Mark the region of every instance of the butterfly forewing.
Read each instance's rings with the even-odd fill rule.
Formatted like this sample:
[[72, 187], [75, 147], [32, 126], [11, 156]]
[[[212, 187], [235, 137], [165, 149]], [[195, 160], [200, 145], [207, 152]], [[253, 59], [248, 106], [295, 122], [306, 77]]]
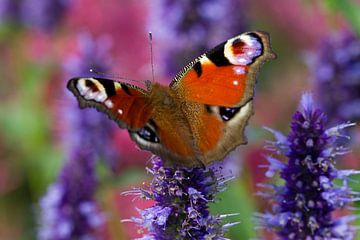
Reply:
[[232, 107], [243, 105], [247, 101], [253, 96], [257, 73], [259, 66], [267, 60], [276, 57], [270, 48], [269, 37], [266, 33], [260, 32], [248, 32], [230, 39], [214, 48], [195, 60], [185, 68], [183, 72], [179, 73], [173, 81], [170, 86], [177, 91], [187, 100], [210, 105]]
[[68, 83], [68, 88], [77, 98], [79, 103], [82, 108], [89, 107], [95, 108], [99, 111], [103, 112], [118, 123], [121, 128], [135, 129], [139, 129], [143, 127], [149, 119], [152, 109], [147, 100], [147, 94], [143, 90], [131, 85], [117, 82], [112, 80], [100, 78], [73, 78]]
[[267, 60], [276, 57], [271, 49], [268, 34], [261, 32], [248, 32], [230, 39], [207, 52], [185, 67], [183, 71], [176, 76], [170, 86], [179, 96], [189, 102], [203, 106], [202, 111], [193, 111], [188, 108], [187, 113], [198, 154], [204, 164], [207, 165], [214, 161], [224, 158], [232, 149], [241, 144], [245, 144], [247, 141], [244, 130], [250, 118], [253, 114], [253, 101], [256, 76], [260, 66]]

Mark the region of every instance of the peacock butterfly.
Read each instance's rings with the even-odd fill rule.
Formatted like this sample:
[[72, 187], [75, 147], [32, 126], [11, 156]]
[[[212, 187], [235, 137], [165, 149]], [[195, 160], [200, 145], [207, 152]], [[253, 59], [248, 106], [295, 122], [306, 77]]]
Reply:
[[175, 77], [169, 87], [154, 83], [148, 84], [146, 90], [126, 83], [100, 78], [74, 78], [69, 81], [67, 87], [76, 96], [81, 108], [92, 107], [106, 114], [122, 128], [126, 128], [132, 138], [142, 149], [149, 150], [162, 158], [167, 166], [182, 166], [189, 167], [201, 165], [205, 166], [224, 157], [237, 146], [247, 142], [244, 130], [253, 111], [253, 99], [257, 73], [260, 67], [265, 61], [276, 57], [271, 48], [268, 33], [258, 32], [247, 32], [230, 39], [207, 52], [190, 63], [179, 73]]

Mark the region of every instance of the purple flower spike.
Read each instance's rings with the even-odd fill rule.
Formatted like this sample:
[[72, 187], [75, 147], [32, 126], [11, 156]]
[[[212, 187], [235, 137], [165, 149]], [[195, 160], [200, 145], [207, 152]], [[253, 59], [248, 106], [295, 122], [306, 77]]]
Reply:
[[71, 0], [54, 0], [50, 1], [46, 0], [23, 0], [21, 6], [20, 12], [23, 24], [27, 26], [39, 28], [46, 31], [53, 31], [62, 19], [65, 14], [65, 12], [69, 7], [71, 3]]
[[75, 146], [87, 146], [88, 150], [92, 150], [99, 158], [104, 159], [111, 169], [115, 171], [117, 167], [119, 157], [112, 142], [114, 132], [118, 129], [116, 125], [113, 121], [109, 120], [107, 116], [98, 112], [94, 109], [80, 109], [76, 100], [70, 92], [65, 87], [69, 79], [75, 76], [80, 76], [95, 77], [90, 73], [90, 69], [94, 69], [98, 71], [106, 72], [110, 65], [112, 57], [110, 56], [111, 40], [107, 35], [103, 35], [97, 38], [93, 38], [89, 33], [80, 33], [76, 39], [79, 50], [79, 54], [72, 54], [65, 58], [63, 62], [64, 75], [64, 98], [67, 103], [62, 110], [60, 116], [67, 125], [67, 131], [62, 131], [62, 139], [66, 149], [71, 149]]
[[317, 96], [322, 108], [329, 118], [330, 122], [339, 122], [350, 121], [355, 122], [360, 120], [360, 94], [359, 90], [360, 86], [360, 38], [355, 34], [348, 31], [343, 31], [326, 38], [322, 46], [317, 54], [314, 62], [310, 62], [313, 69], [314, 81], [317, 91]]
[[50, 186], [46, 195], [41, 199], [40, 204], [42, 211], [40, 217], [40, 226], [38, 238], [42, 240], [60, 240], [81, 239], [92, 239], [96, 230], [105, 222], [105, 216], [99, 210], [94, 198], [96, 183], [94, 172], [94, 162], [91, 154], [88, 154], [81, 152], [74, 152], [73, 158], [68, 161], [64, 167], [57, 182]]
[[[97, 185], [95, 165], [99, 159], [104, 159], [112, 167], [115, 162], [114, 156], [116, 156], [111, 140], [116, 125], [104, 116], [93, 109], [81, 110], [76, 101], [66, 90], [66, 82], [64, 82], [64, 105], [58, 117], [65, 128], [61, 131], [66, 159], [56, 182], [49, 187], [47, 193], [40, 201], [41, 213], [40, 211], [38, 239], [46, 240], [98, 239], [96, 234], [101, 228], [106, 219], [104, 214], [100, 210], [95, 198], [95, 194]], [[67, 81], [70, 77], [79, 76], [88, 72], [90, 68], [95, 67], [102, 70], [109, 68], [107, 64], [110, 57], [107, 51], [109, 42], [107, 38], [100, 38], [100, 40], [95, 40], [89, 35], [85, 34], [81, 34], [78, 39], [79, 54], [70, 56], [64, 59], [64, 80]]]
[[28, 27], [33, 27], [49, 32], [53, 31], [59, 24], [65, 15], [67, 10], [70, 6], [72, 4], [72, 0], [54, 0], [50, 1], [46, 0], [0, 0], [0, 25], [9, 23], [22, 25]]
[[205, 169], [198, 167], [188, 169], [184, 168], [176, 168], [164, 167], [162, 161], [158, 158], [152, 158], [153, 167], [148, 171], [153, 175], [153, 179], [148, 189], [136, 189], [122, 194], [141, 196], [146, 199], [153, 199], [156, 203], [153, 207], [140, 211], [141, 216], [137, 218], [132, 218], [123, 222], [130, 221], [136, 223], [149, 230], [149, 235], [143, 237], [142, 240], [155, 239], [167, 240], [180, 239], [197, 239], [201, 240], [210, 239], [224, 239], [223, 234], [232, 224], [221, 224], [223, 218], [233, 215], [212, 216], [209, 214], [208, 203], [213, 202], [216, 194], [224, 189], [224, 183], [231, 177], [217, 177], [217, 172], [209, 168]]
[[[288, 163], [284, 164], [272, 157], [266, 157], [269, 163], [268, 168], [269, 177], [273, 176], [274, 171], [280, 172], [280, 176], [286, 183], [281, 186], [264, 184], [260, 186], [271, 192], [262, 192], [258, 193], [273, 203], [272, 212], [258, 214], [257, 218], [261, 227], [272, 230], [282, 239], [353, 239], [355, 232], [355, 227], [347, 224], [358, 217], [351, 215], [336, 220], [333, 216], [333, 212], [338, 209], [344, 208], [353, 202], [359, 200], [359, 193], [352, 191], [347, 184], [350, 176], [360, 172], [353, 170], [337, 170], [334, 164], [335, 156], [346, 154], [347, 150], [336, 140], [341, 136], [340, 131], [346, 127], [352, 126], [352, 124], [340, 125], [330, 129], [324, 129], [327, 122], [325, 113], [314, 106], [311, 94], [304, 94], [301, 101], [301, 110], [294, 113], [291, 125], [291, 131], [286, 140], [276, 131], [271, 131], [276, 138], [276, 142], [269, 142], [270, 147], [275, 153], [285, 155], [288, 159]], [[343, 186], [337, 186], [332, 182], [336, 179], [343, 179]]]
[[14, 22], [18, 21], [18, 14], [20, 6], [20, 1], [8, 0], [4, 0], [0, 1], [0, 25], [10, 22]]

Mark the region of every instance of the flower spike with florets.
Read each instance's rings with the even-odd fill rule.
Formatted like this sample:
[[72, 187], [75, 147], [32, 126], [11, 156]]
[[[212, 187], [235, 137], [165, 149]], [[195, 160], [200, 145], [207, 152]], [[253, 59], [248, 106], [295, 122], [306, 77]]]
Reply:
[[225, 239], [223, 236], [226, 229], [237, 223], [221, 225], [222, 219], [231, 215], [211, 216], [207, 205], [215, 200], [215, 195], [226, 187], [223, 185], [231, 178], [228, 176], [218, 177], [217, 170], [209, 168], [204, 169], [200, 167], [188, 168], [178, 168], [164, 167], [162, 161], [156, 157], [152, 160], [153, 167], [148, 171], [153, 175], [153, 179], [148, 189], [138, 189], [122, 193], [142, 196], [144, 199], [151, 199], [155, 201], [155, 205], [147, 209], [140, 211], [141, 216], [137, 218], [133, 218], [129, 220], [123, 220], [137, 223], [149, 231], [149, 235], [144, 236], [141, 240], [150, 239], [168, 240], [185, 239]]
[[344, 30], [327, 37], [322, 43], [322, 47], [318, 51], [314, 60], [310, 62], [310, 66], [312, 69], [317, 96], [323, 110], [328, 116], [331, 123], [338, 121], [360, 121], [360, 94], [359, 90], [360, 86], [360, 73], [359, 69], [360, 63], [360, 38], [354, 33], [348, 30]]
[[[40, 209], [39, 220], [38, 239], [45, 240], [98, 239], [98, 233], [103, 230], [106, 219], [106, 215], [102, 212], [98, 203], [95, 197], [97, 187], [96, 168], [96, 164], [98, 160], [103, 159], [108, 163], [110, 168], [115, 160], [116, 153], [110, 141], [113, 131], [116, 127], [109, 119], [92, 109], [84, 110], [79, 109], [75, 99], [70, 97], [70, 93], [66, 92], [63, 97], [64, 101], [64, 106], [62, 106], [59, 116], [61, 123], [64, 127], [61, 132], [61, 138], [66, 159], [58, 177], [56, 182], [50, 185], [46, 193], [40, 200]], [[71, 76], [85, 74], [93, 66], [89, 64], [89, 58], [94, 63], [97, 69], [104, 69], [109, 68], [105, 61], [111, 57], [106, 50], [106, 42], [92, 38], [90, 34], [81, 34], [78, 38], [79, 55], [72, 54], [64, 59], [64, 71], [68, 76], [63, 78], [66, 80]]]
[[[323, 111], [315, 107], [310, 94], [304, 94], [301, 101], [302, 111], [297, 111], [293, 116], [290, 133], [286, 139], [281, 133], [271, 130], [277, 140], [269, 144], [268, 148], [287, 157], [288, 163], [283, 163], [273, 157], [266, 157], [269, 163], [267, 176], [272, 177], [275, 171], [280, 171], [280, 177], [286, 182], [282, 186], [267, 184], [260, 185], [273, 193], [261, 192], [260, 194], [274, 203], [271, 213], [256, 214], [261, 227], [273, 230], [282, 239], [352, 239], [355, 233], [354, 228], [347, 223], [354, 220], [357, 216], [346, 216], [337, 220], [333, 216], [334, 211], [345, 207], [354, 201], [359, 200], [359, 193], [352, 191], [347, 184], [349, 176], [360, 172], [353, 170], [337, 170], [334, 161], [336, 156], [345, 154], [349, 150], [338, 144], [337, 138], [342, 137], [339, 131], [354, 124], [343, 124], [327, 130], [325, 126], [327, 122], [326, 116]], [[333, 182], [336, 178], [343, 180], [343, 186], [335, 186]]]

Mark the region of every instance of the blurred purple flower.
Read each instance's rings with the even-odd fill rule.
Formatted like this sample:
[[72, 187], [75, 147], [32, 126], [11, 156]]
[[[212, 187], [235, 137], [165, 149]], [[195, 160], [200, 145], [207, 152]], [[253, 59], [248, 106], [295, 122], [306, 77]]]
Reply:
[[[281, 239], [353, 239], [356, 229], [347, 223], [357, 218], [354, 216], [348, 216], [338, 219], [333, 218], [332, 213], [336, 210], [342, 208], [355, 201], [359, 200], [359, 193], [351, 191], [347, 184], [349, 175], [360, 173], [360, 171], [350, 170], [337, 170], [334, 165], [335, 156], [346, 154], [349, 150], [338, 144], [337, 138], [343, 137], [340, 133], [343, 129], [354, 124], [344, 124], [328, 129], [324, 129], [327, 122], [326, 115], [320, 109], [315, 108], [310, 94], [304, 94], [301, 101], [302, 110], [294, 114], [290, 133], [287, 138], [277, 131], [271, 130], [276, 138], [276, 142], [269, 142], [268, 148], [289, 158], [287, 165], [272, 157], [267, 157], [269, 164], [267, 176], [272, 177], [275, 171], [279, 171], [281, 178], [286, 182], [282, 186], [267, 184], [260, 185], [274, 193], [259, 193], [274, 203], [271, 213], [258, 214], [258, 218], [262, 227], [275, 231]], [[335, 186], [333, 181], [340, 178], [343, 182], [343, 186]]]
[[[65, 145], [65, 149], [71, 149], [77, 146], [86, 146], [95, 154], [106, 162], [113, 171], [117, 168], [119, 157], [112, 142], [114, 132], [118, 129], [116, 124], [106, 116], [93, 109], [80, 109], [76, 100], [72, 94], [64, 87], [65, 96], [67, 104], [62, 110], [60, 117], [64, 119], [68, 126], [69, 131], [63, 131], [62, 138]], [[77, 43], [80, 52], [65, 58], [63, 66], [65, 74], [64, 81], [65, 87], [69, 78], [80, 76], [95, 76], [88, 70], [93, 69], [104, 72], [108, 69], [111, 64], [110, 50], [111, 46], [111, 39], [107, 36], [102, 36], [97, 39], [93, 39], [90, 35], [86, 33], [78, 34]]]
[[226, 229], [238, 223], [234, 223], [222, 225], [222, 219], [230, 215], [216, 216], [211, 216], [209, 213], [208, 204], [214, 201], [216, 194], [225, 189], [225, 183], [233, 178], [228, 176], [224, 177], [218, 176], [217, 171], [209, 168], [204, 169], [199, 167], [189, 168], [191, 169], [164, 167], [161, 159], [154, 157], [152, 161], [153, 167], [147, 170], [153, 175], [153, 179], [148, 190], [144, 189], [136, 189], [123, 193], [126, 195], [134, 195], [153, 200], [157, 203], [154, 206], [144, 210], [140, 211], [141, 216], [137, 218], [133, 218], [129, 220], [123, 220], [124, 222], [129, 221], [134, 222], [149, 230], [149, 234], [140, 239], [160, 239], [164, 240], [181, 239], [197, 239], [201, 240], [210, 239], [225, 239], [223, 235]]
[[22, 2], [20, 10], [21, 20], [25, 26], [34, 27], [40, 28], [40, 29], [48, 31], [52, 31], [59, 23], [62, 19], [67, 9], [70, 5], [72, 0], [51, 0], [53, 1], [45, 0], [22, 0]]
[[235, 35], [237, 35], [245, 30], [248, 22], [246, 11], [247, 4], [247, 0], [187, 0], [183, 1], [167, 0], [154, 0], [151, 5], [151, 19], [149, 28], [154, 32], [154, 36], [162, 42], [162, 52], [166, 53], [162, 58], [165, 68], [166, 74], [173, 76], [176, 73], [189, 62], [203, 53], [207, 50]]
[[14, 23], [23, 25], [29, 27], [35, 27], [47, 31], [51, 31], [55, 29], [59, 24], [63, 18], [67, 9], [71, 6], [72, 0], [55, 0], [51, 1], [45, 0], [2, 0], [0, 3], [0, 24], [9, 23]]
[[99, 210], [94, 198], [96, 185], [95, 172], [94, 166], [95, 162], [94, 155], [84, 149], [76, 149], [70, 159], [66, 162], [56, 183], [52, 184], [48, 189], [47, 194], [41, 199], [40, 204], [42, 211], [40, 217], [39, 239], [46, 240], [60, 240], [83, 239], [93, 239], [96, 229], [102, 226], [105, 221], [105, 216]]
[[79, 53], [67, 57], [63, 62], [63, 67], [65, 72], [69, 77], [80, 76], [93, 76], [94, 74], [90, 72], [90, 69], [94, 69], [103, 72], [109, 68], [112, 62], [112, 58], [110, 56], [110, 51], [112, 46], [112, 42], [111, 38], [107, 35], [103, 35], [95, 39], [88, 33], [84, 32], [79, 34], [76, 40], [79, 51]]
[[18, 20], [19, 14], [19, 10], [21, 1], [15, 0], [1, 0], [0, 3], [0, 24], [8, 23], [11, 22], [15, 22]]
[[[40, 219], [39, 238], [45, 240], [94, 239], [96, 230], [104, 223], [105, 219], [104, 214], [100, 212], [94, 196], [97, 184], [96, 178], [95, 167], [96, 161], [100, 158], [104, 159], [112, 166], [116, 155], [111, 141], [113, 132], [116, 127], [111, 121], [101, 114], [92, 109], [84, 110], [80, 110], [76, 101], [69, 93], [65, 92], [66, 103], [59, 115], [60, 118], [65, 126], [62, 132], [62, 139], [64, 144], [66, 160], [57, 181], [49, 187], [47, 194], [40, 201], [41, 208]], [[65, 81], [71, 77], [84, 74], [92, 67], [104, 70], [109, 66], [107, 64], [110, 58], [108, 53], [109, 47], [109, 41], [105, 38], [96, 41], [86, 34], [81, 34], [78, 39], [79, 53], [64, 59]], [[64, 92], [65, 88], [66, 82], [64, 82]]]
[[311, 64], [313, 71], [317, 93], [317, 96], [322, 107], [328, 116], [331, 122], [348, 121], [353, 121], [355, 122], [360, 120], [360, 40], [358, 36], [348, 31], [343, 31], [331, 36], [324, 41], [322, 46], [317, 54], [317, 58]]

